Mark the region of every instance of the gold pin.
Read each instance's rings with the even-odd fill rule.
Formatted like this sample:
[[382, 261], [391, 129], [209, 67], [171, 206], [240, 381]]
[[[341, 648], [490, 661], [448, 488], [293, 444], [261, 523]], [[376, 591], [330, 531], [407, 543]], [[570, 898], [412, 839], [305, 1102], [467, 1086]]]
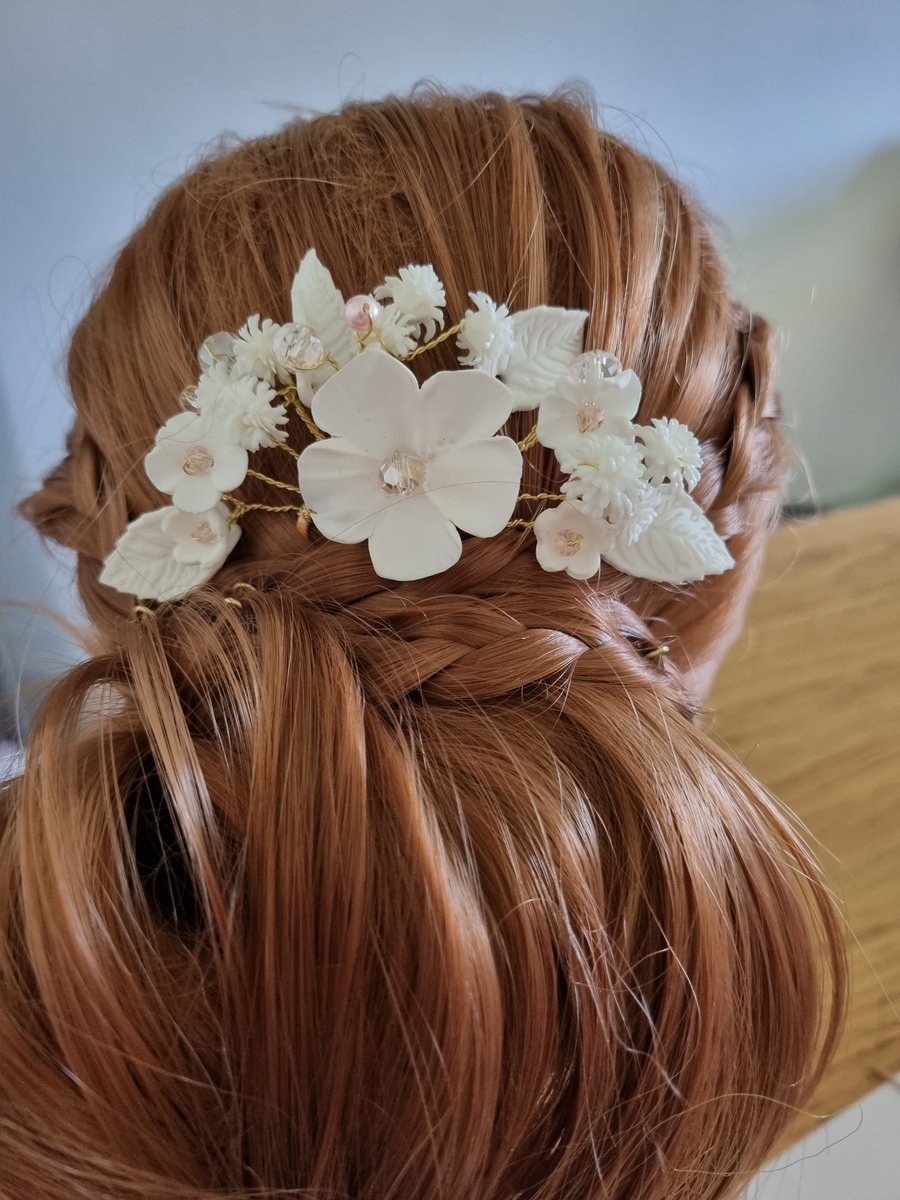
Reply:
[[670, 649], [667, 644], [663, 644], [646, 653], [645, 657], [648, 659], [656, 659], [663, 655], [668, 654]]
[[136, 616], [143, 617], [147, 617], [151, 618], [155, 617], [155, 611], [144, 605], [138, 604], [133, 607], [133, 611]]

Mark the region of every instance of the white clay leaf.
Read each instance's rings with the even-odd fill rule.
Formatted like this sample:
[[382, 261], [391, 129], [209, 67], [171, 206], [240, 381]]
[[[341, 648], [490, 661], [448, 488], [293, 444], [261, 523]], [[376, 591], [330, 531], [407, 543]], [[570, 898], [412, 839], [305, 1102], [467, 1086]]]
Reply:
[[626, 546], [620, 542], [606, 551], [605, 558], [617, 569], [637, 577], [675, 584], [682, 584], [698, 580], [707, 575], [719, 574], [734, 566], [734, 561], [725, 544], [699, 506], [680, 487], [660, 488], [663, 493], [658, 515], [632, 546]]
[[553, 390], [557, 382], [583, 350], [586, 312], [546, 306], [538, 306], [512, 314], [515, 336], [515, 342], [508, 364], [501, 377], [515, 395], [514, 411], [532, 410]]
[[310, 249], [304, 256], [294, 279], [291, 292], [293, 321], [307, 326], [315, 331], [327, 349], [342, 366], [355, 356], [357, 343], [347, 322], [344, 298], [334, 283], [331, 273], [320, 261], [314, 249]]
[[[99, 578], [100, 582], [123, 593], [145, 599], [164, 601], [177, 598], [206, 582], [222, 564], [217, 559], [207, 563], [182, 563], [173, 558], [175, 542], [162, 528], [164, 520], [177, 511], [172, 505], [144, 514], [131, 522], [106, 560]], [[233, 546], [238, 531], [236, 526], [230, 542]]]

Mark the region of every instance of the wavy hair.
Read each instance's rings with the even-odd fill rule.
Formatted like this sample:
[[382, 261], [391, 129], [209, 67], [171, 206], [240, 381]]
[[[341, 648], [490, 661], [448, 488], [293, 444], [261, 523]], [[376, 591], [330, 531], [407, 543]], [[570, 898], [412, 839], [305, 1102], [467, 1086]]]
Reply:
[[[23, 507], [42, 533], [78, 551], [78, 583], [99, 647], [53, 688], [31, 733], [25, 770], [4, 791], [0, 862], [0, 1194], [19, 1200], [198, 1200], [320, 1196], [373, 1200], [704, 1200], [731, 1195], [765, 1157], [829, 1059], [841, 1020], [845, 977], [840, 922], [810, 850], [767, 791], [705, 733], [692, 669], [717, 658], [737, 629], [780, 503], [786, 468], [769, 325], [731, 299], [708, 219], [687, 192], [652, 161], [599, 128], [581, 98], [418, 93], [290, 123], [271, 136], [219, 145], [167, 190], [122, 249], [73, 335], [67, 369], [76, 412], [66, 458]], [[408, 262], [433, 262], [456, 315], [476, 289], [520, 307], [545, 302], [590, 310], [587, 345], [614, 348], [645, 383], [639, 420], [665, 415], [688, 423], [703, 443], [704, 474], [695, 494], [737, 560], [733, 571], [680, 589], [604, 570], [588, 584], [541, 571], [527, 531], [466, 541], [460, 564], [437, 578], [389, 587], [371, 571], [365, 548], [300, 538], [290, 518], [251, 513], [228, 565], [203, 589], [136, 620], [129, 599], [98, 584], [100, 564], [129, 519], [160, 504], [139, 463], [193, 372], [198, 342], [254, 312], [287, 321], [291, 278], [305, 248], [314, 246], [348, 295]], [[559, 487], [553, 456], [538, 445], [526, 453], [526, 490]], [[414, 364], [421, 373], [454, 365], [450, 344]], [[264, 485], [249, 478], [240, 497], [265, 501]], [[266, 473], [283, 471], [282, 456], [261, 454]], [[529, 415], [514, 414], [507, 431], [521, 438]], [[647, 658], [665, 636], [672, 652]]]

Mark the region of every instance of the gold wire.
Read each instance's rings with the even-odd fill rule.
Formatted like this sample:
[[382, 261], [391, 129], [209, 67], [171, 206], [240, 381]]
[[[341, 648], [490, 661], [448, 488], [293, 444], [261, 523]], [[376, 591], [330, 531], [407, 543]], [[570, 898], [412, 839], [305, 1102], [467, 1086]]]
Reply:
[[520, 494], [517, 498], [517, 502], [524, 501], [556, 500], [563, 501], [566, 499], [565, 494], [561, 493], [541, 492], [543, 493], [530, 494], [526, 493]]
[[253, 469], [248, 468], [247, 475], [269, 484], [279, 489], [291, 491], [299, 495], [302, 494], [300, 488], [295, 485], [291, 484], [275, 479]]
[[535, 523], [534, 519], [516, 518], [507, 523], [505, 527], [507, 529], [519, 528], [526, 529], [532, 529]]
[[522, 440], [517, 443], [520, 452], [525, 452], [533, 447], [537, 442], [537, 425], [535, 425], [527, 435]]
[[277, 442], [276, 447], [288, 453], [294, 460], [299, 459], [300, 453], [294, 448], [285, 442]]
[[308, 410], [299, 397], [289, 397], [289, 402], [305, 426], [315, 439], [320, 441], [325, 439], [328, 435], [321, 430], [314, 421]]
[[439, 345], [460, 332], [462, 324], [458, 323], [431, 340], [417, 347], [407, 354], [400, 356], [401, 361], [408, 362]]

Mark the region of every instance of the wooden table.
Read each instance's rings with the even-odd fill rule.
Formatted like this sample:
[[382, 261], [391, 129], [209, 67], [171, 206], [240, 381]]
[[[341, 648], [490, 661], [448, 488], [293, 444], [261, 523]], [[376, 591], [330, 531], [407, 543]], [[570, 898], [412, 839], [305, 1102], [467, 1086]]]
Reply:
[[[828, 1116], [857, 1100], [900, 1070], [900, 501], [899, 497], [818, 517], [785, 522], [772, 536], [760, 586], [752, 601], [746, 629], [723, 666], [708, 702], [715, 711], [708, 728], [801, 818], [821, 844], [820, 858], [845, 907], [852, 964], [852, 995], [849, 1018], [840, 1048], [811, 1106], [811, 1112]], [[813, 1115], [800, 1116], [790, 1134], [796, 1139], [818, 1123]]]

